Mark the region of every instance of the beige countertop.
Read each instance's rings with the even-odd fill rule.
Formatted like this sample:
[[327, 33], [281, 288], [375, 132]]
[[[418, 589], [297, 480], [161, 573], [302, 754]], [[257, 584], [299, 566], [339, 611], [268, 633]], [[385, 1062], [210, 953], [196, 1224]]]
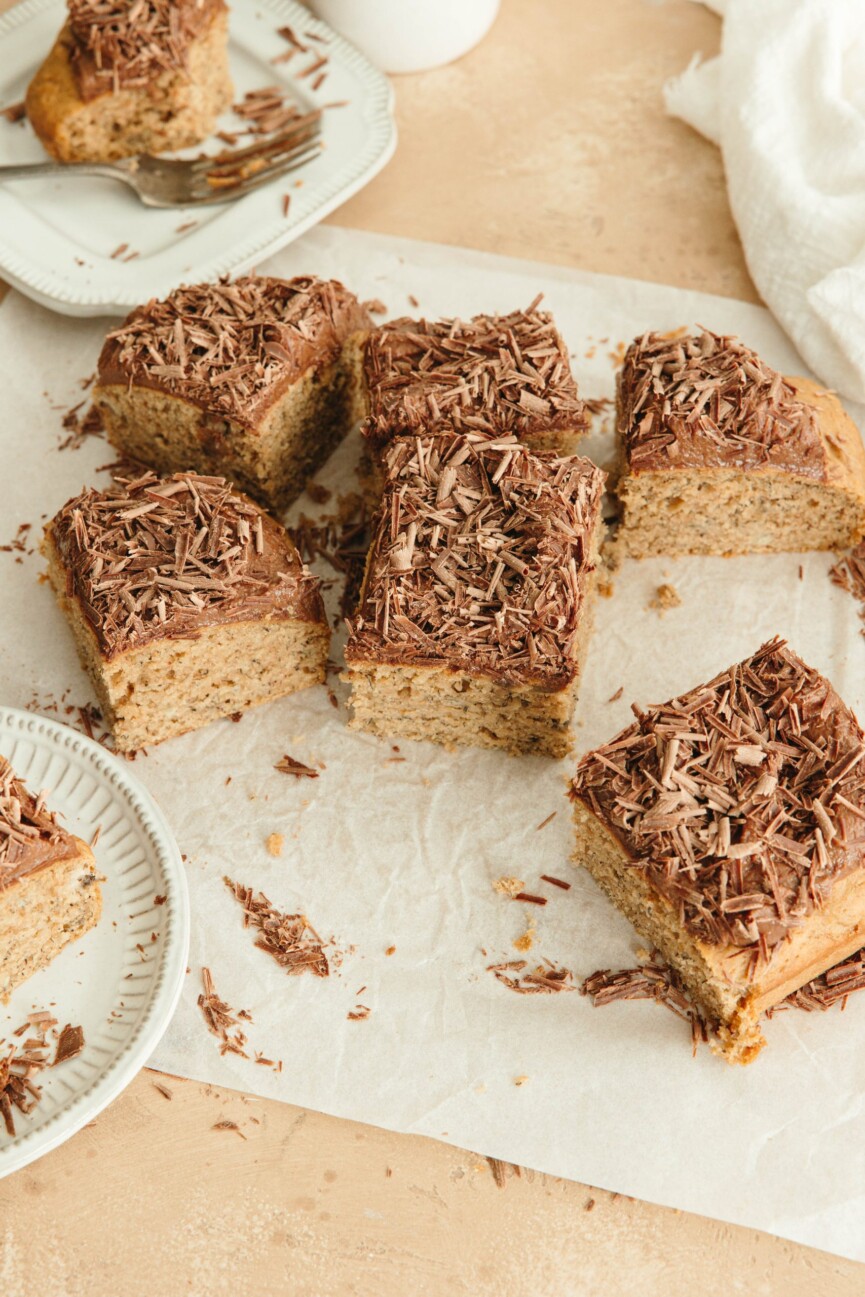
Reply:
[[[0, 1289], [6, 1297], [89, 1297], [247, 1294], [421, 1296], [465, 1293], [477, 1297], [587, 1297], [782, 1294], [786, 1297], [845, 1297], [865, 1291], [865, 1268], [773, 1238], [511, 1167], [499, 1188], [485, 1159], [421, 1138], [398, 1136], [281, 1104], [145, 1072], [101, 1117], [60, 1149], [0, 1183]], [[716, 52], [718, 19], [687, 0], [503, 0], [501, 17], [481, 47], [453, 66], [396, 80], [400, 144], [395, 159], [375, 181], [334, 215], [333, 223], [506, 253], [756, 300], [727, 203], [720, 154], [683, 125], [663, 116], [659, 86], [697, 51]], [[223, 1120], [236, 1121], [240, 1131], [213, 1129]]]

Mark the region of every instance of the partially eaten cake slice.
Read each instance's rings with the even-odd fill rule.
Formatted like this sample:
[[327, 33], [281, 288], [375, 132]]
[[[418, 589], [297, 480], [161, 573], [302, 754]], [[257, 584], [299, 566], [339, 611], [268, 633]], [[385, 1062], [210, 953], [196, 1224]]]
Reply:
[[805, 378], [785, 378], [765, 364], [755, 352], [736, 339], [704, 331], [698, 334], [645, 334], [628, 348], [618, 379], [617, 416], [620, 456], [618, 492], [622, 514], [619, 534], [625, 553], [632, 556], [739, 553], [850, 548], [865, 534], [865, 452], [859, 432], [835, 396]]
[[121, 327], [109, 334], [101, 353], [93, 396], [111, 441], [126, 454], [160, 473], [191, 470], [225, 476], [275, 512], [287, 508], [363, 413], [362, 350], [370, 325], [368, 313], [341, 283], [303, 275], [290, 280], [248, 275], [237, 280], [178, 288], [163, 301], [152, 301], [132, 312]]
[[68, 0], [68, 20], [27, 90], [26, 113], [48, 153], [63, 162], [97, 162], [184, 148], [202, 141], [213, 131], [218, 114], [231, 104], [232, 90], [227, 54], [228, 10], [222, 0]]
[[380, 495], [383, 453], [396, 436], [438, 432], [443, 428], [493, 438], [511, 434], [533, 450], [573, 454], [588, 428], [588, 417], [571, 370], [567, 349], [551, 315], [532, 304], [527, 310], [501, 315], [478, 315], [467, 321], [448, 319], [433, 321], [399, 318], [382, 326], [369, 335], [363, 362], [369, 412], [362, 429]]
[[585, 866], [614, 903], [677, 974], [701, 1016], [717, 1034], [722, 1052], [732, 1062], [749, 1063], [765, 1044], [758, 1021], [765, 1010], [865, 945], [865, 734], [829, 682], [775, 638], [746, 660], [664, 705], [635, 710], [638, 721], [580, 761], [571, 789], [576, 829], [575, 862]]
[[8, 761], [0, 755], [0, 1003], [7, 1002], [14, 988], [50, 963], [64, 947], [94, 927], [101, 916], [102, 899], [92, 851], [86, 843], [63, 829], [46, 806], [43, 795], [34, 796], [16, 775]]
[[44, 546], [51, 583], [74, 634], [81, 660], [90, 675], [105, 720], [120, 751], [129, 752], [324, 681], [330, 635], [317, 580], [308, 573], [285, 529], [222, 479], [186, 473], [160, 480], [150, 472], [135, 480], [120, 479], [106, 491], [89, 490], [66, 504], [46, 528]]
[[586, 459], [533, 453], [509, 437], [496, 441], [479, 435], [452, 434], [400, 439], [390, 448], [382, 509], [371, 544], [357, 613], [351, 623], [346, 655], [354, 727], [383, 735], [500, 748], [513, 754], [565, 755], [572, 743], [571, 727], [594, 581], [604, 474]]

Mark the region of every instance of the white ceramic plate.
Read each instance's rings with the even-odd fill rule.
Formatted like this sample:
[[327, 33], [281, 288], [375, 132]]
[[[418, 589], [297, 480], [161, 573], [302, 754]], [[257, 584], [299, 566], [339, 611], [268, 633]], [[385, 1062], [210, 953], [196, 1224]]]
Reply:
[[[121, 314], [153, 296], [162, 296], [182, 282], [198, 282], [250, 268], [307, 230], [365, 185], [390, 159], [397, 144], [390, 83], [354, 48], [294, 0], [230, 0], [230, 58], [236, 102], [250, 89], [273, 85], [288, 87], [304, 107], [348, 101], [323, 113], [323, 154], [305, 167], [231, 204], [164, 211], [144, 208], [130, 190], [115, 181], [90, 178], [18, 181], [0, 185], [0, 274], [27, 295], [50, 308], [71, 315]], [[63, 0], [23, 0], [0, 19], [0, 107], [19, 101], [64, 21]], [[273, 64], [271, 60], [291, 48], [276, 30], [287, 23], [299, 34], [315, 32], [323, 41], [306, 43], [328, 55], [327, 78], [316, 92], [310, 86], [315, 77], [298, 78], [312, 56], [296, 54], [289, 63]], [[43, 149], [27, 123], [11, 124], [0, 117], [0, 163], [45, 160]], [[111, 253], [124, 243], [139, 256], [129, 261], [111, 258]], [[220, 125], [237, 130], [238, 120], [226, 113]], [[291, 194], [288, 216], [283, 216], [283, 194]], [[178, 227], [197, 220], [195, 228], [178, 233]]]
[[8, 1005], [0, 1006], [0, 1039], [7, 1039], [32, 1010], [51, 1009], [60, 1029], [67, 1023], [84, 1027], [85, 1046], [81, 1054], [55, 1069], [46, 1068], [34, 1079], [43, 1089], [42, 1099], [30, 1115], [15, 1112], [16, 1135], [10, 1138], [0, 1126], [0, 1177], [22, 1167], [69, 1138], [114, 1099], [147, 1061], [173, 1015], [185, 976], [189, 943], [189, 906], [184, 868], [175, 842], [160, 810], [127, 768], [95, 742], [52, 720], [14, 709], [0, 708], [0, 751], [32, 790], [47, 789], [49, 807], [63, 814], [62, 824], [88, 842], [102, 825], [94, 851], [102, 875], [103, 913], [98, 926], [65, 949], [50, 966], [15, 989]]

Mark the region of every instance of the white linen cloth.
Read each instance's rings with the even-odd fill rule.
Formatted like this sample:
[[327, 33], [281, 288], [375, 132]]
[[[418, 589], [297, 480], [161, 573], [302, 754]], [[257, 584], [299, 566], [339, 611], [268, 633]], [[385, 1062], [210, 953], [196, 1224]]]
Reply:
[[724, 17], [721, 54], [702, 63], [698, 54], [683, 74], [664, 87], [666, 109], [718, 144], [722, 150], [731, 205], [754, 284], [811, 368], [823, 382], [851, 400], [865, 401], [865, 6], [861, 0], [708, 0], [708, 6]]

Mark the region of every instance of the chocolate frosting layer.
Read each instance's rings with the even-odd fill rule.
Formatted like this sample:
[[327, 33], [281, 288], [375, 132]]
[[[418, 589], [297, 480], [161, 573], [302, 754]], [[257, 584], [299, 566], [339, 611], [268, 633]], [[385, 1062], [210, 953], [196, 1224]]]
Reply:
[[532, 683], [552, 691], [567, 686], [577, 674], [578, 633], [593, 556], [605, 475], [586, 459], [529, 453], [513, 436], [495, 440], [450, 433], [438, 437], [399, 438], [389, 451], [387, 482], [356, 618], [351, 624], [346, 661], [413, 666], [445, 666], [515, 684]]
[[835, 881], [865, 864], [865, 737], [855, 718], [825, 678], [804, 663], [777, 637], [749, 658], [669, 703], [642, 710], [634, 706], [638, 721], [581, 760], [570, 794], [590, 810], [618, 840], [655, 891], [675, 907], [689, 933], [705, 943], [747, 949], [758, 962], [821, 905]]
[[22, 877], [59, 860], [72, 858], [77, 854], [78, 846], [76, 839], [58, 825], [55, 815], [46, 809], [42, 795], [35, 798], [17, 777], [6, 759], [0, 755], [0, 892]]
[[398, 434], [420, 430], [433, 433], [442, 421], [461, 431], [494, 437], [506, 432], [520, 436], [533, 432], [587, 429], [588, 419], [570, 368], [567, 351], [550, 314], [531, 308], [506, 315], [477, 315], [470, 322], [448, 319], [433, 322], [400, 318], [377, 329], [366, 342], [365, 369], [371, 409], [363, 433], [374, 446], [382, 446]]
[[352, 334], [369, 331], [371, 319], [352, 293], [340, 283], [303, 275], [290, 280], [271, 277], [247, 276], [236, 280], [178, 288], [163, 300], [153, 300], [133, 311], [121, 327], [108, 335], [98, 363], [98, 386], [117, 384], [150, 388], [179, 397], [218, 417], [227, 418], [253, 431], [268, 408], [309, 369], [324, 367], [337, 359], [345, 342]]
[[699, 334], [644, 334], [629, 346], [618, 379], [618, 426], [629, 471], [634, 473], [681, 468], [779, 469], [822, 481], [827, 479], [826, 457], [814, 407], [799, 399], [790, 383], [760, 360], [756, 353], [735, 338], [704, 331]]
[[62, 36], [69, 53], [70, 62], [80, 96], [85, 102], [119, 90], [146, 87], [164, 72], [186, 70], [189, 46], [208, 26], [216, 12], [225, 10], [224, 0], [126, 0], [122, 3], [112, 3], [108, 0], [68, 0], [69, 19]]
[[295, 619], [326, 623], [318, 580], [308, 573], [286, 529], [221, 478], [186, 473], [160, 479], [151, 471], [134, 480], [120, 478], [104, 492], [90, 489], [66, 504], [46, 528], [66, 572], [67, 596], [76, 599], [95, 634], [104, 660], [162, 638], [195, 638], [203, 627], [257, 619]]

